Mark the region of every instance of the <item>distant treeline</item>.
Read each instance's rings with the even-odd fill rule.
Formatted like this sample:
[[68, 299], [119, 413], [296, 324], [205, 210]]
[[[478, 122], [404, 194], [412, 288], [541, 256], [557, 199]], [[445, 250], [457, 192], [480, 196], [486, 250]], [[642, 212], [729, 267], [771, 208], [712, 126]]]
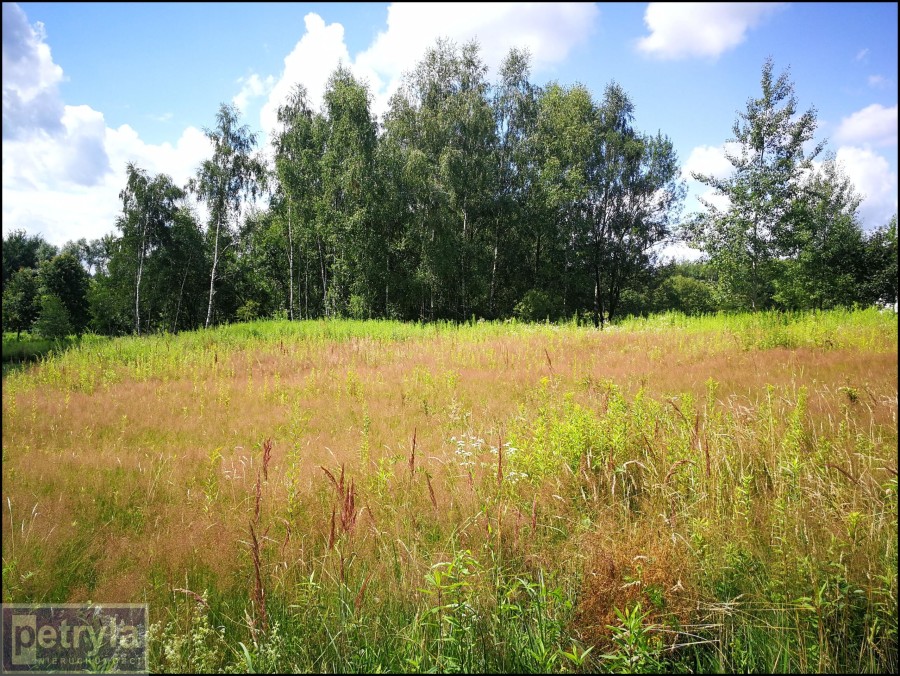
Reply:
[[[775, 77], [771, 60], [763, 66], [760, 98], [751, 98], [735, 122], [730, 177], [694, 176], [724, 198], [701, 214], [680, 215], [685, 187], [670, 138], [636, 130], [634, 104], [620, 85], [610, 82], [598, 101], [584, 85], [532, 84], [527, 51], [511, 50], [491, 84], [476, 41], [460, 46], [440, 40], [404, 79], [380, 124], [371, 112], [371, 93], [343, 66], [328, 81], [321, 110], [313, 110], [306, 90], [298, 84], [278, 111], [279, 126], [267, 160], [236, 108], [222, 104], [207, 135], [214, 149], [185, 187], [129, 164], [115, 232], [98, 240], [70, 242], [58, 250], [39, 237], [14, 229], [3, 241], [3, 329], [9, 331], [30, 330], [49, 338], [88, 331], [107, 335], [180, 330], [263, 317], [311, 318], [332, 316], [418, 320], [520, 317], [527, 320], [581, 319], [600, 325], [619, 316], [677, 310], [692, 314], [722, 310], [801, 309], [897, 302], [896, 219], [867, 235], [857, 213], [860, 199], [832, 156], [818, 160], [823, 145], [807, 150], [817, 125], [814, 109], [799, 114], [792, 84], [785, 74]], [[705, 252], [701, 262], [661, 264], [659, 250], [679, 240]]]

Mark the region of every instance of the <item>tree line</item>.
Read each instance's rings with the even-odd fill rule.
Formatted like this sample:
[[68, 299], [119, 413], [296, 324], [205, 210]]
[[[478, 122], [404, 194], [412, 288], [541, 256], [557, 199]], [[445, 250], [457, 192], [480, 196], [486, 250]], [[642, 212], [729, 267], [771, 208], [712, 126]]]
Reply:
[[[109, 335], [181, 330], [264, 317], [343, 317], [421, 320], [519, 317], [526, 320], [576, 318], [600, 326], [622, 315], [678, 310], [694, 314], [719, 310], [801, 309], [897, 302], [896, 218], [867, 236], [858, 219], [859, 196], [832, 156], [819, 159], [824, 145], [810, 147], [817, 124], [814, 108], [800, 114], [787, 72], [776, 77], [771, 59], [763, 65], [760, 96], [750, 99], [734, 123], [729, 177], [694, 175], [727, 202], [681, 219], [685, 188], [673, 144], [665, 134], [639, 131], [631, 98], [619, 84], [611, 81], [598, 99], [584, 85], [533, 84], [527, 51], [511, 49], [491, 83], [476, 41], [459, 46], [442, 39], [404, 77], [381, 123], [373, 116], [371, 92], [342, 65], [330, 75], [320, 110], [313, 109], [308, 92], [298, 84], [277, 111], [278, 127], [267, 154], [233, 105], [221, 104], [213, 127], [204, 130], [214, 150], [184, 187], [129, 163], [115, 231], [97, 240], [71, 242], [59, 249], [18, 229], [3, 239], [3, 328], [8, 331], [32, 330], [49, 337], [89, 331]], [[659, 250], [673, 241], [685, 241], [705, 253], [700, 262], [662, 264]]]

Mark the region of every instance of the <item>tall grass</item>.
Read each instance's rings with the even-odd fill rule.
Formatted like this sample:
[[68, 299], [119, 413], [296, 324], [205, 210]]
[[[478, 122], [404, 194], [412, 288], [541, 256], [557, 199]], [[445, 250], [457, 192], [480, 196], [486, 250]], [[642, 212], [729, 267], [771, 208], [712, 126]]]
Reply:
[[858, 311], [785, 316], [661, 317], [630, 321], [602, 333], [586, 327], [492, 323], [414, 325], [391, 322], [262, 322], [170, 336], [119, 339], [76, 347], [3, 379], [3, 601], [147, 601], [152, 614], [151, 666], [159, 671], [518, 671], [690, 672], [696, 671], [879, 672], [897, 670], [897, 326], [876, 312]]

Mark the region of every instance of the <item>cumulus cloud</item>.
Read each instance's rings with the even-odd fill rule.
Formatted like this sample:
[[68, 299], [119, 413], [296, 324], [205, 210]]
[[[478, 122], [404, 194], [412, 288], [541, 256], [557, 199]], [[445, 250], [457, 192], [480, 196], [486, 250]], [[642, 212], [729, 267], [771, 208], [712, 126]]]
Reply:
[[638, 40], [638, 49], [648, 55], [664, 59], [678, 59], [694, 57], [716, 58], [725, 52], [735, 48], [746, 40], [747, 33], [760, 25], [780, 8], [784, 3], [656, 3], [650, 2], [643, 18], [651, 34]]
[[239, 78], [237, 82], [241, 85], [241, 89], [233, 98], [234, 105], [243, 112], [246, 108], [248, 102], [253, 99], [261, 97], [271, 91], [275, 83], [274, 76], [269, 76], [264, 80], [260, 78], [258, 74], [254, 73], [247, 77]]
[[379, 33], [371, 46], [357, 56], [355, 66], [362, 72], [368, 73], [373, 85], [376, 112], [386, 111], [389, 98], [399, 86], [403, 73], [413, 68], [439, 37], [446, 37], [460, 44], [476, 37], [481, 45], [481, 55], [490, 70], [494, 71], [511, 48], [526, 48], [530, 51], [534, 70], [546, 70], [563, 61], [573, 49], [588, 40], [600, 13], [595, 5], [574, 3], [540, 4], [482, 3], [474, 13], [468, 5], [453, 3], [432, 5], [420, 4], [394, 3], [388, 7], [387, 29]]
[[59, 137], [38, 133], [26, 139], [5, 141], [3, 152], [3, 185], [30, 186], [41, 189], [57, 183], [71, 183], [77, 185], [88, 186], [96, 184], [109, 170], [109, 162], [102, 141], [104, 126], [102, 115], [85, 106], [65, 107], [61, 123], [65, 134]]
[[891, 216], [898, 211], [898, 177], [896, 172], [891, 171], [888, 161], [882, 156], [869, 148], [863, 148], [852, 146], [841, 146], [836, 153], [836, 160], [854, 184], [857, 190], [863, 197], [859, 212], [864, 228], [870, 230], [887, 223]]
[[103, 143], [105, 126], [102, 115], [86, 106], [65, 106], [60, 96], [58, 86], [64, 78], [62, 68], [53, 62], [43, 26], [39, 23], [32, 27], [21, 8], [15, 4], [3, 3], [3, 44], [3, 184], [34, 185], [46, 188], [49, 181], [88, 187], [97, 184], [110, 171], [109, 160]]
[[299, 83], [306, 87], [312, 107], [318, 108], [322, 105], [323, 95], [328, 78], [340, 62], [350, 65], [350, 56], [344, 41], [344, 27], [338, 23], [327, 24], [320, 16], [314, 13], [310, 13], [303, 17], [306, 31], [294, 48], [284, 59], [284, 68], [280, 76], [271, 88], [267, 102], [263, 105], [260, 115], [261, 127], [270, 139], [277, 124], [277, 108], [284, 104], [294, 86]]
[[24, 12], [15, 4], [3, 3], [3, 105], [2, 220], [3, 234], [18, 227], [41, 235], [58, 246], [71, 239], [96, 238], [112, 230], [120, 207], [118, 195], [125, 183], [125, 167], [130, 161], [152, 173], [167, 173], [182, 185], [212, 149], [203, 132], [193, 128], [186, 129], [176, 144], [147, 145], [130, 126], [108, 129], [103, 114], [85, 105], [64, 105], [57, 87], [64, 77], [62, 68], [53, 62], [41, 24], [30, 25]]
[[715, 190], [709, 190], [699, 195], [699, 200], [703, 203], [708, 203], [720, 211], [727, 211], [731, 205], [730, 199], [725, 195], [718, 194]]
[[[179, 186], [184, 184], [202, 160], [211, 154], [211, 146], [202, 131], [192, 127], [187, 128], [176, 143], [148, 144], [141, 140], [136, 131], [126, 124], [114, 129], [106, 127], [100, 114], [86, 106], [67, 107], [67, 116], [84, 116], [103, 126], [98, 136], [89, 136], [96, 152], [102, 152], [107, 158], [108, 170], [98, 177], [92, 176], [90, 181], [74, 181], [68, 164], [72, 158], [86, 151], [73, 148], [69, 151], [61, 144], [50, 138], [36, 139], [29, 143], [4, 143], [3, 174], [3, 232], [24, 226], [29, 232], [39, 232], [50, 242], [61, 246], [66, 240], [82, 238], [94, 239], [112, 231], [122, 204], [117, 196], [126, 183], [125, 166], [131, 161], [151, 174], [168, 173]], [[79, 158], [79, 166], [86, 172], [92, 165]]]
[[438, 37], [446, 37], [459, 43], [478, 37], [482, 50], [482, 57], [490, 68], [496, 68], [511, 47], [527, 48], [531, 52], [535, 69], [545, 69], [564, 60], [573, 48], [588, 39], [600, 12], [595, 5], [574, 3], [536, 4], [483, 3], [474, 13], [467, 4], [451, 3], [439, 5], [395, 3], [388, 7], [387, 29], [378, 34], [371, 46], [357, 57], [357, 64], [378, 74], [379, 78], [390, 82], [398, 79], [418, 61]]
[[733, 143], [726, 143], [720, 146], [698, 146], [693, 149], [682, 167], [681, 177], [687, 180], [693, 180], [692, 174], [696, 173], [710, 176], [721, 179], [725, 178], [730, 175], [734, 167], [726, 156], [726, 152], [738, 153], [740, 148], [739, 144]]
[[694, 262], [700, 260], [703, 256], [703, 252], [693, 248], [682, 242], [675, 242], [673, 243], [667, 243], [659, 247], [658, 251], [663, 262], [682, 261], [687, 261]]
[[535, 70], [547, 69], [565, 59], [573, 49], [588, 40], [600, 11], [594, 5], [577, 3], [531, 4], [483, 3], [473, 12], [469, 5], [453, 4], [417, 4], [393, 3], [388, 7], [386, 28], [378, 34], [368, 48], [352, 57], [345, 44], [343, 27], [337, 23], [327, 24], [318, 14], [310, 13], [304, 19], [306, 32], [285, 60], [285, 66], [261, 111], [261, 126], [269, 136], [276, 125], [276, 112], [296, 83], [306, 86], [312, 106], [320, 107], [327, 79], [339, 62], [344, 63], [356, 77], [368, 84], [373, 97], [373, 111], [380, 116], [387, 110], [389, 98], [398, 89], [403, 74], [413, 68], [438, 38], [445, 37], [459, 43], [478, 37], [482, 57], [490, 69], [495, 69], [512, 46], [530, 49]]
[[888, 108], [878, 104], [873, 104], [842, 119], [841, 123], [835, 135], [837, 141], [848, 144], [871, 144], [879, 146], [887, 146], [896, 145], [898, 140], [898, 105]]
[[[133, 162], [151, 174], [164, 173], [169, 174], [177, 185], [184, 185], [193, 176], [200, 163], [211, 155], [213, 150], [211, 143], [202, 130], [190, 126], [184, 130], [176, 143], [148, 144], [141, 140], [137, 132], [127, 124], [115, 129], [106, 128], [105, 133], [106, 146], [109, 150], [112, 164], [117, 168], [121, 167], [121, 175], [124, 177], [124, 168], [128, 162]], [[120, 187], [125, 186], [123, 177]]]
[[65, 111], [56, 86], [64, 77], [62, 69], [53, 63], [49, 46], [45, 42], [45, 32], [42, 24], [30, 25], [24, 12], [15, 4], [3, 2], [2, 13], [2, 136], [4, 140], [23, 137], [36, 130], [54, 134], [64, 132], [62, 118]]

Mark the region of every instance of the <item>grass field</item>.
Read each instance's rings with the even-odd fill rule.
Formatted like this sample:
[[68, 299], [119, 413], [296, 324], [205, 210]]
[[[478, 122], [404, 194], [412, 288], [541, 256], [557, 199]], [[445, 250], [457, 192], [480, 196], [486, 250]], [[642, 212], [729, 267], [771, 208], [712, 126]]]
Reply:
[[763, 314], [690, 319], [675, 314], [630, 321], [601, 332], [586, 327], [497, 323], [415, 325], [390, 322], [259, 322], [171, 336], [90, 340], [4, 375], [2, 396], [3, 598], [5, 602], [147, 602], [152, 616], [151, 669], [161, 671], [318, 671], [893, 672], [897, 671], [897, 325], [895, 316], [870, 310], [796, 315]]

